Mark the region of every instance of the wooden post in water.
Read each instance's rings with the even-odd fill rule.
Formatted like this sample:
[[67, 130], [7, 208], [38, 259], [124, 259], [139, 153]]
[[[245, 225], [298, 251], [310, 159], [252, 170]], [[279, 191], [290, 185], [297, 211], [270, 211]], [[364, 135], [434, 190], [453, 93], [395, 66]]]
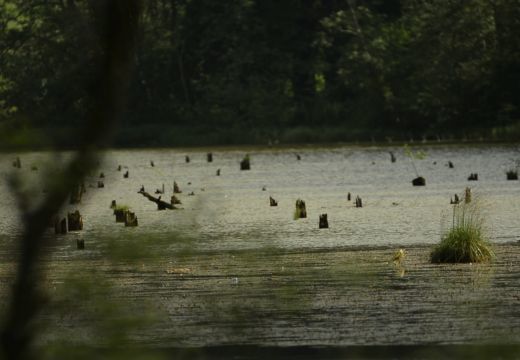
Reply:
[[396, 158], [393, 152], [390, 151], [389, 153], [391, 157], [391, 162], [394, 163], [396, 162]]
[[328, 228], [329, 227], [328, 223], [327, 214], [322, 214], [320, 215], [319, 216], [319, 227], [320, 229], [324, 228]]
[[350, 201], [351, 201], [351, 193], [349, 192], [347, 196], [347, 200]]
[[306, 209], [306, 205], [304, 201], [300, 199], [297, 199], [296, 201], [296, 205], [294, 217], [295, 219], [306, 218], [307, 216]]
[[362, 205], [362, 200], [358, 195], [355, 200], [355, 204], [356, 208], [360, 208], [364, 205]]
[[207, 162], [212, 162], [213, 160], [213, 155], [210, 151], [208, 154], [207, 152]]
[[190, 163], [190, 157], [186, 155], [185, 157], [185, 161], [186, 163]]

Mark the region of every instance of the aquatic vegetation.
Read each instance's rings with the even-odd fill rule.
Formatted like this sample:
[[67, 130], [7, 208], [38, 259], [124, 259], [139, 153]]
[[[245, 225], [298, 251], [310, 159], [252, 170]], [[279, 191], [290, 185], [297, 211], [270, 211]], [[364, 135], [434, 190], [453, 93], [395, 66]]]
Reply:
[[494, 257], [494, 253], [486, 237], [484, 225], [484, 218], [480, 210], [480, 206], [478, 201], [464, 201], [457, 204], [453, 205], [452, 222], [450, 228], [441, 235], [441, 243], [435, 247], [431, 254], [431, 262], [436, 263], [462, 263], [485, 262], [489, 261]]

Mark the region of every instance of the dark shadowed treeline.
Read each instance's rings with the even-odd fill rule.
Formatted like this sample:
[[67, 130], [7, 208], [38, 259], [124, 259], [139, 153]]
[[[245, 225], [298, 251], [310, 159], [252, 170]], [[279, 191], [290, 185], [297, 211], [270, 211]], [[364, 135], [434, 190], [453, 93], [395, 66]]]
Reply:
[[[520, 5], [517, 0], [332, 0], [328, 1], [294, 0], [147, 0], [145, 4], [136, 58], [137, 68], [131, 85], [130, 104], [116, 142], [121, 146], [216, 144], [368, 140], [427, 138], [484, 138], [505, 140], [520, 137]], [[0, 131], [10, 144], [45, 144], [51, 140], [66, 144], [74, 143], [67, 133], [83, 120], [90, 106], [87, 95], [97, 77], [96, 59], [103, 54], [93, 30], [101, 0], [5, 0], [0, 2]]]

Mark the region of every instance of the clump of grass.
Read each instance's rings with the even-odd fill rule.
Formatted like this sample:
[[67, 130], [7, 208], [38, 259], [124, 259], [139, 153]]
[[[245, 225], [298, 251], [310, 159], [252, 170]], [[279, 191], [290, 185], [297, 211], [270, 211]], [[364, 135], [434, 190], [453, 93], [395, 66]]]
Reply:
[[440, 244], [435, 247], [431, 254], [431, 262], [436, 263], [462, 263], [485, 262], [489, 261], [494, 257], [494, 253], [486, 236], [484, 226], [484, 219], [481, 213], [478, 201], [468, 202], [464, 201], [453, 206], [452, 222], [450, 228], [442, 234]]

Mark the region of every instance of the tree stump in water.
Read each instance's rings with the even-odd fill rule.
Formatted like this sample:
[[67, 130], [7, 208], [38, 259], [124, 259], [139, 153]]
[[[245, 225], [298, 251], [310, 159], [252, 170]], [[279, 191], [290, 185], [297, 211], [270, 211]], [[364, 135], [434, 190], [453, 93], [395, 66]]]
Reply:
[[324, 228], [328, 228], [329, 227], [327, 218], [327, 214], [322, 214], [320, 215], [319, 216], [319, 227], [320, 229]]
[[15, 157], [17, 158], [13, 161], [13, 167], [20, 169], [21, 167], [21, 161], [19, 157]]
[[393, 152], [389, 152], [389, 153], [391, 157], [391, 162], [394, 163], [396, 162], [396, 158]]
[[104, 188], [104, 182], [102, 181], [98, 181], [97, 183], [97, 187], [100, 188]]
[[468, 186], [465, 190], [464, 202], [466, 203], [470, 203], [472, 199], [471, 190]]
[[518, 171], [516, 170], [510, 170], [506, 172], [507, 180], [518, 180]]
[[190, 163], [190, 157], [189, 156], [185, 156], [185, 161], [186, 163]]
[[452, 162], [450, 161], [448, 161], [448, 167], [450, 168], [454, 168], [454, 166]]
[[84, 188], [84, 186], [80, 186], [79, 184], [74, 186], [70, 194], [70, 198], [69, 203], [72, 204], [76, 204], [80, 203], [82, 198], [82, 194], [86, 191]]
[[138, 226], [138, 221], [137, 217], [134, 212], [127, 211], [125, 215], [125, 227], [129, 227], [130, 226], [135, 227], [133, 226]]
[[216, 176], [220, 176], [221, 172], [221, 171], [220, 167], [218, 170], [217, 168], [216, 175]]
[[31, 167], [31, 171], [37, 171], [38, 169], [38, 167], [34, 165], [32, 166]]
[[115, 209], [117, 207], [116, 200], [112, 200], [110, 207], [110, 209]]
[[152, 167], [156, 166], [154, 165], [154, 161], [152, 159], [150, 162], [151, 167]]
[[174, 180], [173, 187], [173, 192], [176, 193], [182, 193], [182, 192], [179, 187], [177, 183]]
[[413, 186], [425, 186], [425, 178], [424, 178], [420, 176], [412, 180], [412, 182]]
[[297, 199], [296, 204], [295, 212], [294, 217], [295, 219], [306, 218], [307, 216], [306, 209], [306, 205], [304, 201], [300, 199]]
[[275, 199], [270, 196], [269, 198], [270, 202], [270, 206], [277, 206], [278, 204], [278, 203]]
[[457, 194], [455, 194], [453, 199], [450, 199], [450, 204], [459, 204], [460, 200]]
[[79, 211], [77, 210], [73, 213], [68, 213], [67, 217], [68, 223], [68, 231], [79, 231], [83, 229], [83, 224], [82, 217]]
[[64, 218], [61, 220], [58, 218], [56, 218], [54, 226], [55, 228], [55, 234], [66, 234], [67, 232], [67, 223], [66, 218]]
[[118, 165], [117, 171], [121, 171], [122, 167], [121, 165]]
[[207, 162], [212, 162], [213, 160], [213, 155], [210, 151], [210, 153], [207, 153]]
[[124, 174], [124, 178], [129, 178], [129, 171], [127, 170]]
[[83, 239], [77, 239], [77, 248], [78, 250], [82, 250], [85, 249], [85, 243]]
[[347, 196], [347, 200], [350, 201], [351, 201], [351, 193], [349, 192]]
[[99, 176], [99, 178], [104, 178], [105, 176], [103, 172], [101, 172]]
[[240, 163], [240, 169], [243, 170], [250, 170], [250, 159], [249, 155], [246, 155], [242, 161]]
[[358, 195], [355, 200], [355, 206], [356, 208], [360, 208], [364, 205], [362, 205], [362, 200]]
[[478, 181], [478, 173], [471, 173], [469, 177], [468, 176], [468, 181]]
[[296, 154], [296, 157], [299, 162], [301, 160], [301, 156], [298, 154]]
[[116, 223], [121, 223], [125, 222], [126, 214], [127, 211], [128, 213], [128, 209], [122, 208], [115, 208], [114, 210], [114, 214], [116, 218]]
[[173, 205], [182, 204], [180, 200], [174, 195], [172, 195], [171, 198], [171, 204]]

